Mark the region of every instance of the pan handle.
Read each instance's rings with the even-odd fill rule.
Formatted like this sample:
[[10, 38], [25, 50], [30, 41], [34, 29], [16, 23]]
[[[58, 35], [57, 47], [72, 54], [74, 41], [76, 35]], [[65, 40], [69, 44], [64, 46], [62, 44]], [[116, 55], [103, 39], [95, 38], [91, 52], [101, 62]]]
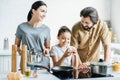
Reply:
[[50, 69], [44, 66], [38, 65], [34, 65], [34, 68], [43, 68], [47, 70], [49, 73], [50, 71]]

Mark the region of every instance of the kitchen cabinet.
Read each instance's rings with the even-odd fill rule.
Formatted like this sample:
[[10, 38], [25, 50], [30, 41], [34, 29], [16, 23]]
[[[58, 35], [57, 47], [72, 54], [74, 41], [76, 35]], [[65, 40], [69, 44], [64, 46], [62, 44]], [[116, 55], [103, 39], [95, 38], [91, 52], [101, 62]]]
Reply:
[[[6, 50], [0, 49], [0, 73], [7, 73], [11, 72], [11, 64], [12, 56], [11, 58], [12, 51], [10, 50]], [[17, 67], [19, 70], [20, 57], [21, 56], [17, 55]]]

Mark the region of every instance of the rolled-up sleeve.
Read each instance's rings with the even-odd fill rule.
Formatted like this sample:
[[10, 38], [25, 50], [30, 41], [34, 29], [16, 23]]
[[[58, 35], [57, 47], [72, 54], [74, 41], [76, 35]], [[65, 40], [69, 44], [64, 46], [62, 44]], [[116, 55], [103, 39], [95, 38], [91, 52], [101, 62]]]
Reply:
[[77, 36], [78, 36], [77, 32], [77, 28], [75, 26], [72, 28], [71, 39], [71, 44], [70, 42], [71, 46], [73, 46], [77, 48], [78, 48], [78, 43]]
[[45, 41], [46, 42], [51, 40], [51, 35], [50, 37], [51, 32], [50, 34], [50, 28], [48, 28], [46, 32], [46, 36]]
[[16, 38], [22, 39], [22, 32], [20, 28], [20, 26], [18, 26], [18, 27], [15, 34]]
[[107, 24], [105, 23], [104, 23], [102, 28], [100, 36], [101, 38], [102, 43], [105, 44], [109, 44], [110, 42], [110, 36]]

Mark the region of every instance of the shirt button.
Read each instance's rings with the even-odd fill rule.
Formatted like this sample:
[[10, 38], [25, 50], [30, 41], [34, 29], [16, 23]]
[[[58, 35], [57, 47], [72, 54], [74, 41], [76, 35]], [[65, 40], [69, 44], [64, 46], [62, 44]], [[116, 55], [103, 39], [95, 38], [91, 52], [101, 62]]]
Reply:
[[89, 57], [87, 54], [87, 59]]
[[90, 41], [90, 46], [92, 46], [92, 43]]

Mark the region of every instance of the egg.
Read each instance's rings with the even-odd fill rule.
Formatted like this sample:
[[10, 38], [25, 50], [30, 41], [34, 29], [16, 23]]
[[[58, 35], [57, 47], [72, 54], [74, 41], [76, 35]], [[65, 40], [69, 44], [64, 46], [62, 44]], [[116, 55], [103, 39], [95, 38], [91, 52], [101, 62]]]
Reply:
[[18, 72], [10, 72], [7, 76], [8, 80], [22, 80], [23, 78], [22, 74]]
[[17, 72], [15, 74], [15, 80], [22, 80], [23, 77], [21, 73]]
[[7, 76], [8, 80], [15, 80], [15, 77], [14, 72], [10, 72]]

